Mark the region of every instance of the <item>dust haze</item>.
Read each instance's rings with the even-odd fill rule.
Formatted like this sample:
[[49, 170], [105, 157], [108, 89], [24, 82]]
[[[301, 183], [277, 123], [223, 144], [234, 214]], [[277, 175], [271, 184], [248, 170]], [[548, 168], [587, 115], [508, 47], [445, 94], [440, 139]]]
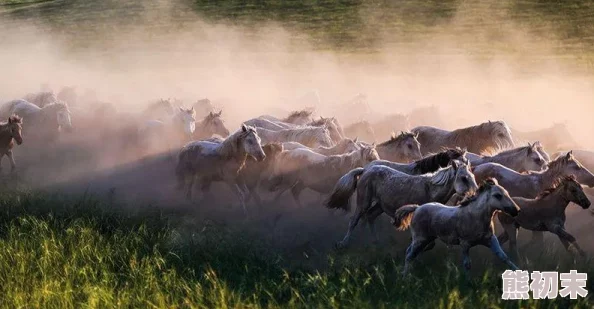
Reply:
[[[281, 116], [293, 110], [315, 105], [317, 115], [357, 119], [357, 111], [346, 111], [339, 106], [360, 92], [366, 94], [374, 115], [366, 115], [370, 122], [393, 113], [405, 114], [418, 107], [437, 106], [441, 115], [426, 115], [426, 125], [441, 121], [449, 129], [477, 124], [486, 120], [504, 120], [513, 128], [527, 131], [549, 127], [554, 123], [567, 121], [573, 137], [587, 149], [594, 148], [589, 135], [594, 128], [590, 120], [594, 107], [590, 102], [594, 94], [591, 76], [569, 57], [559, 57], [554, 37], [535, 37], [526, 26], [517, 25], [507, 17], [467, 11], [464, 6], [459, 7], [453, 19], [419, 38], [400, 38], [398, 33], [383, 32], [379, 29], [365, 29], [370, 32], [379, 31], [382, 38], [370, 53], [338, 52], [318, 48], [316, 41], [274, 22], [263, 22], [250, 27], [224, 22], [206, 21], [201, 15], [187, 11], [179, 12], [165, 1], [151, 2], [152, 7], [130, 21], [124, 21], [106, 30], [96, 37], [86, 37], [84, 41], [34, 18], [15, 18], [8, 14], [0, 15], [0, 69], [0, 101], [8, 101], [40, 90], [43, 84], [58, 92], [63, 86], [76, 86], [79, 96], [92, 89], [99, 100], [115, 104], [121, 113], [139, 114], [153, 101], [160, 98], [177, 98], [189, 105], [202, 98], [208, 98], [221, 109], [228, 128], [233, 131], [245, 120], [264, 114]], [[108, 163], [98, 158], [77, 163], [79, 156], [94, 156], [106, 141], [89, 139], [76, 144], [86, 150], [74, 153], [67, 147], [61, 148], [64, 153], [53, 153], [49, 159], [37, 162], [31, 153], [42, 151], [27, 143], [25, 135], [25, 143], [16, 149], [16, 159], [33, 186], [42, 188], [60, 183], [61, 189], [82, 192], [90, 187], [97, 193], [115, 192], [128, 202], [142, 200], [148, 203], [184, 203], [182, 194], [172, 189], [173, 172], [171, 163], [146, 165], [140, 156], [133, 159], [120, 157], [117, 151], [110, 153]], [[329, 234], [337, 241], [346, 228], [346, 217], [325, 227], [326, 209], [319, 218], [319, 205], [307, 211], [289, 210], [295, 219], [282, 228], [291, 237], [309, 239]], [[305, 103], [295, 99], [312, 90], [319, 92], [320, 103]], [[479, 23], [466, 34], [455, 30], [457, 24]], [[487, 49], [491, 39], [497, 46], [510, 46], [509, 50]], [[374, 12], [360, 11], [362, 18], [374, 18]], [[312, 220], [305, 227], [299, 222], [299, 215]], [[491, 25], [490, 29], [481, 29], [481, 24]], [[177, 20], [180, 14], [184, 16], [183, 24]], [[289, 202], [279, 207], [292, 208]], [[80, 28], [93, 27], [81, 23]], [[61, 136], [67, 143], [71, 137]]]

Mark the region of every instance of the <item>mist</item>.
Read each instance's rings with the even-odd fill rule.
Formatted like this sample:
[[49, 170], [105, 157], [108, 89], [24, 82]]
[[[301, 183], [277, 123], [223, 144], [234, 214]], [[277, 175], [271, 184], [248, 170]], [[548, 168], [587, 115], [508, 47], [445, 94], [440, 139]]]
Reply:
[[[0, 22], [2, 80], [0, 84], [0, 99], [7, 101], [40, 90], [42, 86], [58, 91], [65, 86], [76, 86], [79, 96], [90, 90], [96, 93], [98, 100], [115, 104], [119, 112], [138, 114], [151, 102], [159, 98], [179, 98], [189, 105], [201, 98], [209, 98], [223, 113], [227, 126], [233, 130], [244, 120], [264, 114], [281, 115], [307, 106], [295, 99], [310, 91], [318, 91], [321, 102], [311, 102], [317, 115], [344, 118], [345, 112], [339, 106], [358, 93], [366, 94], [374, 115], [364, 115], [372, 121], [389, 114], [405, 114], [418, 107], [437, 106], [441, 115], [427, 115], [426, 124], [431, 125], [438, 116], [449, 130], [489, 120], [505, 120], [513, 129], [530, 130], [545, 128], [556, 122], [567, 122], [575, 140], [583, 141], [583, 150], [593, 147], [587, 135], [593, 128], [589, 118], [593, 108], [589, 101], [593, 93], [590, 76], [570, 57], [558, 57], [555, 36], [535, 36], [529, 26], [517, 24], [506, 15], [490, 14], [492, 7], [458, 6], [448, 21], [441, 22], [416, 38], [405, 31], [392, 32], [380, 28], [373, 30], [379, 12], [360, 9], [357, 18], [373, 39], [369, 51], [361, 52], [328, 49], [297, 30], [288, 28], [280, 22], [264, 21], [248, 26], [225, 19], [215, 21], [191, 10], [181, 2], [148, 1], [131, 9], [124, 4], [110, 3], [112, 15], [91, 15], [86, 20], [73, 13], [71, 17], [76, 23], [50, 23], [34, 14], [4, 13]], [[466, 33], [461, 33], [459, 25], [476, 24]]]

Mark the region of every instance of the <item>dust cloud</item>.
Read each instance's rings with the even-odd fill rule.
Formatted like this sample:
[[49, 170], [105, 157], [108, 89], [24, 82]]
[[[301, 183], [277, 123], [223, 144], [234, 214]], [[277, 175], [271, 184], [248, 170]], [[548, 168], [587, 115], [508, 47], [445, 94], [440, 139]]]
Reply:
[[[389, 114], [406, 114], [418, 107], [436, 106], [440, 113], [425, 115], [424, 121], [429, 125], [438, 121], [450, 129], [479, 123], [488, 120], [505, 120], [513, 128], [527, 131], [550, 127], [553, 123], [566, 121], [575, 140], [580, 141], [585, 149], [593, 148], [589, 134], [594, 128], [590, 120], [594, 107], [590, 101], [593, 96], [592, 77], [568, 57], [559, 57], [554, 38], [534, 37], [528, 26], [516, 24], [506, 16], [489, 14], [488, 6], [478, 13], [460, 5], [452, 19], [417, 38], [372, 28], [365, 31], [379, 33], [374, 50], [368, 53], [340, 52], [318, 48], [317, 43], [300, 32], [271, 21], [248, 26], [222, 20], [215, 22], [195, 13], [172, 6], [166, 1], [158, 1], [142, 7], [133, 18], [124, 16], [110, 27], [111, 18], [91, 15], [87, 24], [84, 18], [76, 19], [76, 25], [52, 25], [34, 15], [26, 17], [4, 13], [0, 16], [0, 100], [7, 101], [41, 89], [42, 84], [58, 92], [63, 86], [76, 86], [79, 96], [89, 89], [96, 93], [98, 100], [115, 104], [119, 113], [138, 115], [153, 101], [160, 98], [179, 98], [188, 105], [206, 96], [222, 111], [228, 128], [233, 131], [244, 120], [264, 114], [283, 115], [293, 110], [314, 106], [318, 115], [356, 118], [357, 111], [341, 109], [340, 105], [359, 93], [367, 94], [373, 114], [364, 116], [373, 121]], [[17, 150], [17, 160], [35, 186], [62, 183], [84, 190], [91, 186], [98, 192], [125, 192], [126, 200], [137, 201], [142, 198], [152, 201], [183, 203], [179, 192], [173, 192], [172, 181], [172, 163], [145, 165], [138, 157], [124, 159], [117, 151], [97, 152], [114, 136], [107, 136], [108, 140], [89, 140], [78, 143], [77, 152], [65, 146], [42, 162], [35, 161], [35, 145], [25, 145]], [[296, 98], [312, 90], [319, 92], [320, 102], [297, 102]], [[328, 232], [318, 226], [319, 218], [303, 229], [322, 235]], [[342, 219], [331, 226], [337, 239], [346, 225]], [[363, 19], [375, 17], [373, 12], [361, 11]], [[109, 162], [97, 158], [99, 154], [109, 157]], [[459, 25], [475, 25], [465, 31]], [[71, 136], [61, 136], [67, 142]]]

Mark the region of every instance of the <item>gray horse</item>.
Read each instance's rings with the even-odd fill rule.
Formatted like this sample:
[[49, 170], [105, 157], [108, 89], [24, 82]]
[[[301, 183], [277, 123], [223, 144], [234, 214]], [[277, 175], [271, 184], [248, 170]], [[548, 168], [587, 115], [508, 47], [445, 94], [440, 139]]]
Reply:
[[579, 182], [590, 187], [594, 186], [594, 175], [578, 161], [573, 156], [571, 151], [564, 156], [560, 157], [549, 163], [546, 170], [539, 172], [532, 172], [524, 174], [519, 173], [496, 163], [488, 163], [480, 165], [474, 168], [474, 174], [478, 181], [490, 178], [496, 178], [500, 184], [505, 187], [512, 196], [517, 197], [534, 198], [540, 193], [553, 185], [558, 178], [571, 175], [575, 175]]
[[307, 124], [308, 126], [319, 127], [327, 127], [330, 136], [334, 143], [338, 143], [345, 138], [343, 129], [337, 119], [333, 117], [331, 118], [324, 118], [320, 116], [320, 118], [311, 122]]
[[193, 135], [194, 139], [198, 140], [211, 137], [214, 135], [218, 135], [222, 137], [227, 137], [230, 133], [226, 127], [221, 117], [222, 111], [220, 111], [217, 113], [210, 112], [200, 121], [196, 121], [196, 128]]
[[277, 155], [283, 151], [283, 147], [282, 144], [276, 143], [262, 145], [262, 148], [266, 156], [264, 160], [258, 161], [252, 157], [248, 157], [246, 161], [245, 167], [240, 170], [239, 175], [240, 182], [247, 188], [249, 196], [244, 200], [247, 202], [253, 197], [257, 205], [261, 205], [262, 201], [257, 189], [260, 185], [262, 181], [266, 180], [265, 176], [272, 168], [272, 164], [275, 160]]
[[244, 196], [247, 190], [241, 184], [238, 180], [238, 174], [245, 165], [246, 161], [249, 155], [259, 161], [263, 161], [266, 157], [261, 145], [260, 139], [255, 129], [242, 124], [241, 128], [220, 143], [205, 141], [196, 141], [189, 143], [182, 148], [176, 169], [176, 174], [178, 182], [178, 187], [180, 190], [186, 188], [186, 197], [191, 200], [194, 182], [198, 182], [201, 186], [202, 192], [207, 193], [213, 181], [222, 181], [227, 183], [231, 189], [238, 197], [243, 210], [247, 214]]
[[512, 138], [510, 129], [504, 121], [490, 121], [475, 126], [463, 128], [452, 131], [443, 130], [438, 128], [427, 126], [418, 126], [411, 131], [419, 136], [416, 137], [421, 144], [421, 152], [425, 154], [439, 151], [443, 147], [458, 147], [465, 148], [470, 152], [481, 154], [485, 154], [492, 153], [496, 151], [514, 147], [514, 143]]
[[276, 142], [280, 143], [287, 142], [297, 142], [306, 146], [313, 148], [321, 146], [330, 147], [334, 145], [334, 143], [330, 137], [328, 130], [324, 127], [301, 127], [303, 128], [289, 129], [285, 129], [278, 131], [273, 131], [262, 128], [255, 128], [264, 143], [271, 143]]
[[293, 129], [298, 127], [299, 126], [293, 124], [287, 123], [280, 121], [275, 121], [267, 119], [259, 118], [253, 118], [249, 120], [244, 122], [247, 125], [254, 126], [252, 127], [262, 128], [273, 131], [278, 131], [286, 129]]
[[357, 139], [353, 140], [346, 138], [331, 147], [325, 147], [321, 146], [314, 148], [310, 148], [306, 146], [296, 142], [290, 142], [282, 143], [284, 150], [308, 149], [319, 154], [326, 155], [335, 155], [347, 153], [357, 150], [361, 148], [358, 143]]
[[430, 202], [446, 203], [454, 193], [464, 195], [475, 191], [478, 187], [468, 164], [457, 161], [452, 161], [451, 166], [440, 170], [432, 174], [418, 175], [409, 175], [384, 166], [375, 166], [368, 168], [361, 168], [353, 169], [339, 180], [326, 204], [328, 208], [337, 209], [337, 208], [348, 209], [349, 200], [353, 193], [357, 190], [357, 208], [350, 221], [348, 230], [343, 240], [336, 245], [344, 248], [349, 242], [352, 232], [362, 217], [366, 218], [372, 233], [377, 241], [374, 225], [375, 219], [384, 212], [392, 218], [395, 210], [407, 204], [422, 204]]
[[386, 166], [398, 171], [411, 175], [420, 175], [434, 172], [449, 165], [451, 161], [458, 160], [464, 162], [468, 161], [465, 157], [466, 151], [459, 148], [451, 148], [453, 149], [448, 149], [436, 154], [428, 156], [424, 158], [408, 164], [391, 162], [386, 160], [377, 160], [370, 163], [365, 167], [370, 167], [378, 165]]
[[463, 265], [467, 275], [471, 267], [471, 262], [469, 254], [469, 249], [477, 245], [482, 245], [490, 248], [493, 253], [513, 270], [519, 269], [503, 251], [494, 233], [493, 220], [494, 212], [502, 211], [514, 217], [519, 213], [519, 209], [504, 188], [493, 179], [489, 179], [484, 182], [474, 196], [468, 198], [458, 207], [445, 206], [439, 203], [427, 203], [420, 206], [416, 205], [409, 205], [399, 208], [394, 215], [394, 225], [400, 230], [406, 230], [410, 225], [412, 234], [412, 242], [407, 249], [403, 274], [408, 274], [412, 262], [421, 252], [429, 250], [434, 247], [436, 238], [449, 245], [461, 245], [463, 255]]
[[58, 97], [56, 95], [53, 91], [41, 91], [43, 92], [31, 93], [23, 97], [23, 99], [38, 106], [38, 107], [42, 108], [45, 106], [59, 101]]
[[503, 213], [498, 214], [498, 218], [505, 231], [497, 237], [501, 245], [508, 240], [510, 241], [510, 251], [514, 253], [518, 256], [516, 241], [518, 229], [521, 227], [525, 229], [540, 232], [531, 243], [542, 248], [544, 247], [542, 232], [547, 231], [551, 232], [557, 235], [568, 252], [573, 247], [582, 257], [586, 254], [578, 245], [575, 238], [565, 230], [564, 224], [566, 220], [565, 211], [570, 202], [574, 203], [585, 209], [589, 208], [591, 204], [583, 190], [581, 185], [577, 182], [575, 176], [568, 176], [558, 180], [553, 186], [540, 194], [534, 199], [529, 199], [518, 197], [513, 198], [516, 204], [520, 206], [521, 211], [517, 217], [511, 217]]
[[529, 142], [527, 146], [519, 147], [504, 151], [492, 156], [482, 156], [474, 154], [468, 154], [467, 157], [474, 167], [487, 163], [497, 163], [518, 172], [540, 171], [546, 168], [548, 161], [545, 160], [539, 152], [535, 143], [531, 145]]
[[420, 159], [423, 157], [420, 150], [421, 145], [420, 145], [416, 135], [412, 133], [403, 131], [397, 136], [393, 133], [392, 137], [389, 140], [377, 145], [377, 149], [378, 153], [382, 159], [392, 161], [392, 162], [407, 163]]
[[[293, 197], [298, 206], [302, 206], [299, 198], [300, 194], [304, 189], [308, 188], [322, 194], [326, 194], [331, 192], [336, 182], [346, 173], [354, 168], [362, 167], [375, 160], [379, 159], [375, 146], [364, 146], [360, 149], [347, 154], [327, 156], [320, 162], [316, 162], [295, 170], [291, 173], [281, 175], [283, 182], [292, 184], [291, 191]], [[275, 186], [275, 180], [273, 179], [270, 185]]]

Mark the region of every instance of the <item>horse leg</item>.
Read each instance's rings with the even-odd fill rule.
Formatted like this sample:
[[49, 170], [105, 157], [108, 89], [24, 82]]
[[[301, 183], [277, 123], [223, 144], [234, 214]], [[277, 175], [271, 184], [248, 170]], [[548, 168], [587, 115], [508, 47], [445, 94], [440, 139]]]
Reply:
[[[192, 192], [193, 190], [196, 177], [195, 175], [192, 175], [189, 179], [188, 183], [186, 185], [186, 199], [190, 201], [192, 200]], [[187, 176], [186, 179], [188, 178]]]
[[275, 187], [275, 188], [277, 192], [274, 198], [273, 197], [273, 202], [276, 203], [279, 201], [283, 193], [292, 187], [293, 186], [288, 187], [283, 183], [280, 184]]
[[567, 251], [571, 251], [571, 247], [573, 246], [573, 247], [578, 254], [583, 257], [587, 255], [586, 254], [577, 243], [575, 237], [570, 234], [561, 226], [557, 226], [552, 230], [553, 234], [554, 232], [564, 244]]
[[1, 165], [2, 161], [2, 160], [4, 156], [4, 154], [0, 154], [0, 176], [2, 172], [2, 163]]
[[228, 184], [231, 190], [235, 193], [239, 200], [241, 206], [243, 210], [245, 215], [247, 216], [248, 214], [246, 206], [245, 201], [244, 193], [240, 187], [240, 185], [235, 183], [230, 182]]
[[7, 155], [10, 161], [11, 167], [11, 173], [14, 173], [16, 169], [16, 165], [13, 154], [12, 150], [8, 150]]
[[504, 243], [508, 240], [510, 241], [509, 246], [510, 255], [511, 254], [513, 254], [514, 259], [518, 259], [519, 255], [517, 246], [517, 242], [518, 228], [513, 224], [505, 224], [504, 226], [503, 224], [504, 231], [498, 238], [500, 245]]
[[379, 239], [376, 228], [375, 223], [376, 220], [383, 211], [381, 207], [376, 203], [378, 202], [372, 202], [371, 208], [370, 208], [366, 214], [366, 220], [368, 224], [369, 229], [373, 239], [374, 244], [375, 244], [379, 243]]
[[291, 189], [291, 193], [296, 204], [299, 208], [303, 208], [303, 206], [299, 198], [300, 194], [304, 188], [303, 184], [301, 182], [297, 182]]
[[200, 183], [200, 189], [202, 197], [201, 198], [197, 204], [203, 204], [206, 202], [212, 201], [213, 199], [211, 194], [210, 187], [212, 182], [209, 180], [205, 180], [203, 179]]
[[435, 246], [436, 245], [435, 241], [433, 241], [429, 243], [423, 250], [423, 252], [432, 250]]
[[512, 270], [517, 270], [519, 269], [510, 259], [505, 253], [501, 247], [495, 235], [491, 235], [491, 237], [482, 244], [489, 248], [490, 248], [493, 253], [502, 261], [508, 265]]
[[532, 237], [529, 243], [526, 244], [522, 247], [522, 251], [527, 250], [532, 247], [535, 246], [542, 248], [544, 247], [544, 237], [543, 232], [539, 231], [533, 231], [532, 233]]
[[464, 273], [467, 280], [471, 280], [470, 279], [471, 259], [470, 258], [469, 251], [471, 247], [470, 243], [465, 242], [461, 244], [462, 250], [463, 259], [462, 264], [463, 262]]
[[352, 232], [356, 226], [357, 226], [358, 222], [362, 216], [362, 212], [361, 211], [357, 211], [352, 217], [350, 220], [348, 230], [345, 236], [342, 241], [338, 242], [335, 246], [340, 249], [345, 248], [348, 244], [350, 240]]
[[402, 271], [402, 275], [405, 276], [409, 274], [410, 268], [413, 261], [423, 250], [429, 243], [434, 241], [434, 239], [416, 239], [415, 240], [413, 236], [413, 242], [409, 246], [406, 251], [405, 264]]
[[262, 208], [262, 200], [257, 190], [257, 188], [252, 188], [250, 192], [250, 197], [253, 197], [256, 204], [260, 208]]

